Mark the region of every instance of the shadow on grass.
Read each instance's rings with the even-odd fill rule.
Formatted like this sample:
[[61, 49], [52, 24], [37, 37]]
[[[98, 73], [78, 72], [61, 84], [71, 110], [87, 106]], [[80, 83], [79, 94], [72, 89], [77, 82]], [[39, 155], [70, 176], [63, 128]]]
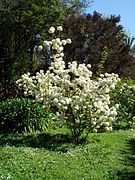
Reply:
[[6, 146], [25, 147], [42, 148], [48, 149], [49, 150], [63, 152], [63, 153], [67, 152], [69, 148], [71, 148], [75, 147], [75, 145], [73, 139], [70, 135], [66, 134], [68, 135], [59, 134], [51, 135], [48, 133], [42, 133], [38, 134], [32, 134], [28, 135], [22, 134], [14, 134], [16, 135], [10, 134], [4, 134], [0, 135], [0, 146], [2, 147]]
[[[118, 174], [117, 174], [120, 180], [135, 180], [135, 139], [132, 139], [128, 141], [127, 144], [127, 150], [123, 151], [122, 150], [122, 154], [123, 154], [125, 158], [123, 164], [127, 167], [129, 168], [127, 169], [126, 167], [124, 171], [119, 171]], [[129, 171], [130, 168], [131, 171]]]

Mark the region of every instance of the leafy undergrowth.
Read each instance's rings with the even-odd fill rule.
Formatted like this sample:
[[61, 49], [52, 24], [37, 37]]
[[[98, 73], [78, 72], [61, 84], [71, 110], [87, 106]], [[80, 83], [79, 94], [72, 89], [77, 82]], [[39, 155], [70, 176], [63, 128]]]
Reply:
[[44, 133], [24, 134], [16, 134], [0, 135], [0, 179], [12, 179], [16, 180], [21, 179], [25, 180], [34, 179], [40, 180], [44, 179], [51, 180], [100, 180], [104, 180], [127, 179], [125, 180], [135, 179], [135, 131], [115, 131], [111, 133], [99, 133], [97, 134], [93, 133], [89, 135], [87, 143], [83, 145], [75, 145], [73, 142], [67, 129], [62, 128], [57, 130]]

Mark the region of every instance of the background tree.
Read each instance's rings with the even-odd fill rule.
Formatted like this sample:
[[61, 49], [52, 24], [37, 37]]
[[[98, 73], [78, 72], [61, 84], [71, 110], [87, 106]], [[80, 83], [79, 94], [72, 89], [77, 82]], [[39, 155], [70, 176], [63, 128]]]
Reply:
[[61, 10], [61, 5], [59, 0], [33, 0], [29, 1], [25, 0], [14, 0], [12, 1], [0, 1], [0, 53], [0, 75], [1, 73], [0, 81], [1, 97], [3, 93], [3, 95], [6, 99], [10, 96], [10, 92], [12, 88], [11, 84], [15, 84], [12, 81], [17, 79], [19, 75], [23, 74], [23, 73], [32, 69], [33, 59], [33, 51], [36, 41], [36, 34], [40, 33], [42, 35], [47, 36], [47, 30], [51, 25], [62, 24], [64, 17], [64, 13], [62, 9]]
[[72, 61], [76, 60], [80, 63], [90, 63], [92, 66], [92, 70], [95, 74], [97, 70], [98, 72], [98, 68], [102, 59], [102, 54], [104, 50], [105, 46], [107, 49], [107, 58], [104, 64], [104, 69], [102, 69], [102, 72], [117, 73], [122, 77], [126, 77], [131, 76], [129, 77], [135, 78], [135, 76], [133, 72], [131, 74], [130, 69], [134, 64], [133, 57], [130, 53], [130, 46], [124, 43], [125, 39], [122, 26], [117, 24], [120, 22], [120, 17], [112, 16], [111, 16], [107, 18], [102, 18], [102, 15], [96, 12], [94, 12], [92, 16], [91, 14], [78, 16], [73, 15], [68, 18], [64, 23], [65, 35], [71, 38], [72, 42], [71, 46], [66, 46], [65, 49], [65, 53], [66, 55], [65, 60], [68, 61]]
[[80, 15], [85, 12], [86, 8], [91, 5], [94, 1], [95, 0], [60, 0], [62, 4], [63, 10], [64, 8], [65, 16], [65, 17], [69, 17], [71, 14]]
[[135, 43], [134, 45], [135, 37], [134, 36], [130, 36], [126, 34], [125, 35], [124, 39], [125, 37], [124, 42], [127, 47], [127, 44], [130, 48], [130, 52], [132, 56], [133, 55], [134, 58], [135, 56]]

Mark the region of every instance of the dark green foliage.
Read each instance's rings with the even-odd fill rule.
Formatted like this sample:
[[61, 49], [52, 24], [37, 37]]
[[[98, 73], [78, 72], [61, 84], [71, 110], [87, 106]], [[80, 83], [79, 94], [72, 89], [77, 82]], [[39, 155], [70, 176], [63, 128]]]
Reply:
[[63, 9], [64, 9], [66, 19], [68, 17], [72, 14], [74, 14], [78, 16], [82, 14], [80, 13], [83, 13], [88, 6], [93, 3], [93, 0], [60, 0], [62, 4]]
[[133, 43], [135, 41], [135, 37], [133, 37], [135, 36], [131, 37], [126, 34], [125, 35], [125, 45], [127, 45], [131, 47], [132, 49]]
[[36, 34], [40, 33], [40, 36], [44, 34], [44, 38], [48, 36], [48, 28], [53, 25], [61, 25], [64, 19], [64, 12], [62, 8], [60, 8], [61, 4], [59, 0], [32, 0], [30, 1], [26, 0], [0, 1], [0, 2], [0, 75], [1, 73], [0, 80], [0, 95], [1, 93], [0, 99], [2, 100], [11, 97], [11, 93], [14, 96], [17, 92], [11, 92], [11, 88], [8, 86], [14, 86], [14, 80], [22, 74], [33, 70], [33, 62], [34, 64], [33, 52], [34, 46], [38, 43], [36, 39]]
[[104, 65], [105, 63], [108, 57], [107, 58], [108, 54], [108, 49], [106, 45], [103, 49], [103, 52], [101, 54], [101, 60], [98, 65], [98, 71], [96, 73], [98, 77], [103, 71], [104, 67]]
[[113, 105], [118, 103], [119, 105], [119, 107], [117, 111], [118, 113], [116, 117], [116, 119], [113, 124], [113, 127], [116, 129], [124, 129], [135, 128], [135, 82], [132, 80], [123, 80], [125, 81], [121, 81], [117, 84], [116, 89], [111, 92], [111, 102]]
[[103, 72], [114, 73], [118, 73], [121, 77], [125, 77], [130, 76], [135, 79], [135, 74], [130, 72], [130, 66], [131, 68], [134, 64], [135, 66], [135, 60], [134, 62], [133, 57], [130, 53], [130, 47], [127, 45], [125, 45], [125, 38], [123, 28], [122, 26], [117, 24], [120, 22], [120, 17], [112, 16], [105, 19], [101, 17], [103, 16], [95, 11], [92, 16], [91, 14], [78, 16], [73, 15], [69, 17], [69, 19], [65, 21], [64, 26], [64, 30], [65, 34], [63, 38], [68, 37], [72, 39], [72, 44], [68, 46], [65, 47], [65, 59], [67, 62], [76, 60], [80, 63], [88, 63], [92, 65], [92, 72], [95, 74], [98, 70], [98, 66], [102, 60], [102, 55], [105, 45], [108, 49], [107, 54], [107, 58], [104, 64], [104, 68]]
[[[134, 59], [134, 63], [135, 61], [135, 37], [133, 36], [129, 36], [125, 34], [125, 45], [128, 45], [130, 48], [130, 53], [133, 57]], [[135, 78], [135, 62], [131, 68], [130, 66], [128, 70], [130, 71], [130, 73], [134, 74], [134, 80]]]
[[4, 102], [1, 102], [0, 105], [0, 132], [5, 132], [3, 133], [12, 132], [19, 132], [26, 131], [30, 132], [33, 131], [33, 132], [38, 130], [41, 131], [45, 130], [49, 125], [51, 122], [51, 118], [53, 115], [50, 110], [47, 110], [43, 109], [42, 105], [41, 105], [37, 103], [31, 103], [33, 102], [27, 99], [22, 99], [16, 98], [18, 99], [10, 99]]

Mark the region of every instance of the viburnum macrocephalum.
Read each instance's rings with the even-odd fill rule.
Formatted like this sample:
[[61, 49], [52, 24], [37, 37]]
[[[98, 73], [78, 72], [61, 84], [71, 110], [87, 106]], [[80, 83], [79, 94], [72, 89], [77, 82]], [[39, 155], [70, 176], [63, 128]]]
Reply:
[[[112, 74], [105, 73], [100, 75], [100, 78], [96, 79], [92, 79], [92, 72], [90, 71], [91, 65], [79, 64], [75, 61], [71, 62], [66, 66], [65, 62], [63, 60], [64, 53], [63, 52], [65, 44], [71, 44], [71, 39], [61, 40], [59, 37], [50, 41], [43, 41], [43, 47], [48, 46], [56, 52], [52, 57], [53, 61], [49, 69], [44, 73], [43, 69], [36, 73], [36, 76], [30, 76], [30, 72], [21, 76], [23, 77], [17, 81], [19, 87], [24, 88], [24, 96], [30, 96], [34, 97], [34, 100], [42, 103], [44, 107], [48, 107], [49, 108], [53, 107], [57, 110], [56, 114], [56, 118], [59, 123], [66, 123], [71, 130], [76, 142], [78, 142], [80, 137], [84, 133], [86, 138], [89, 132], [98, 132], [102, 127], [107, 131], [112, 131], [112, 122], [117, 114], [116, 108], [118, 105], [110, 107], [110, 95], [109, 97], [110, 90], [115, 88], [116, 83], [120, 80], [117, 74], [112, 73]], [[50, 34], [54, 32], [55, 28], [51, 27], [49, 30]], [[56, 29], [62, 30], [62, 28], [58, 27]]]

